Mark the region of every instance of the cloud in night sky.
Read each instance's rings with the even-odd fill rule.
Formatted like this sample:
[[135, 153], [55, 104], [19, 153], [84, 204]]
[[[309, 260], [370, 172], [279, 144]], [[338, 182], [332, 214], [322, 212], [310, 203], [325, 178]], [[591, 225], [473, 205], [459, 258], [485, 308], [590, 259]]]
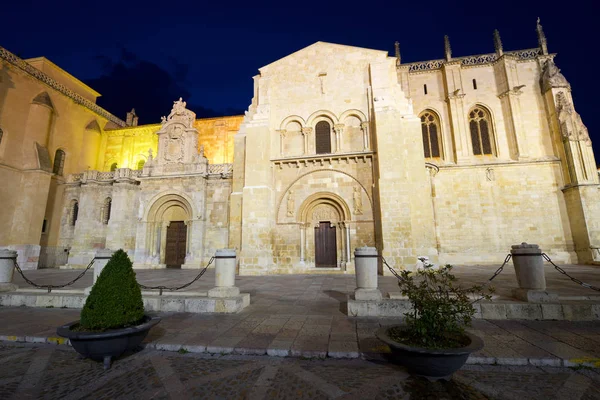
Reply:
[[123, 120], [127, 112], [134, 108], [141, 124], [156, 123], [160, 121], [160, 117], [169, 113], [174, 101], [182, 97], [187, 103], [187, 108], [195, 112], [198, 118], [206, 118], [227, 115], [236, 115], [243, 114], [244, 110], [238, 110], [229, 108], [223, 111], [218, 111], [195, 104], [190, 91], [186, 89], [189, 67], [171, 58], [169, 62], [170, 71], [154, 63], [141, 59], [134, 53], [122, 47], [120, 56], [117, 61], [102, 55], [96, 58], [103, 72], [98, 78], [89, 79], [84, 82], [102, 94], [96, 103]]

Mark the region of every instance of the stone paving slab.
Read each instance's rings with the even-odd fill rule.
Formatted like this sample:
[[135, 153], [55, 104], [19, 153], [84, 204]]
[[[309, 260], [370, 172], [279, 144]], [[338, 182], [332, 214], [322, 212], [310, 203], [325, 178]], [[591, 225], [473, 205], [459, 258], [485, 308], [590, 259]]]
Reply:
[[592, 369], [539, 366], [496, 366], [466, 365], [448, 381], [431, 382], [408, 374], [404, 368], [378, 359], [327, 360], [233, 355], [220, 355], [167, 352], [147, 349], [132, 352], [116, 359], [110, 369], [105, 371], [100, 362], [79, 358], [76, 352], [68, 347], [43, 344], [0, 344], [0, 398], [5, 399], [130, 399], [184, 399], [195, 398], [218, 399], [393, 399], [480, 400], [529, 399], [533, 400], [600, 399], [600, 372]]
[[[161, 313], [162, 322], [151, 330], [144, 343], [147, 348], [174, 352], [183, 351], [198, 353], [256, 355], [265, 355], [281, 357], [338, 358], [385, 357], [390, 348], [375, 337], [375, 332], [381, 327], [398, 323], [399, 319], [359, 319], [344, 317], [316, 315], [295, 316], [289, 315], [265, 315], [258, 309], [231, 315], [176, 313]], [[586, 365], [600, 368], [600, 322], [591, 322], [492, 320], [475, 320], [470, 331], [482, 337], [485, 343], [484, 350], [471, 355], [467, 363], [485, 365], [509, 365], [562, 366]], [[56, 327], [78, 319], [79, 311], [67, 309], [43, 309], [0, 307], [0, 341], [10, 342], [68, 344], [66, 340], [56, 336]]]

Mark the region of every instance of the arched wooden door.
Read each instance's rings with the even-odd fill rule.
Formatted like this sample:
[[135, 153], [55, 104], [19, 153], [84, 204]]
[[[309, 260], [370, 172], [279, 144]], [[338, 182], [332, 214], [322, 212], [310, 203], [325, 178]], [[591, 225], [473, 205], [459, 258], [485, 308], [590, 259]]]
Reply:
[[187, 227], [183, 221], [171, 221], [167, 229], [165, 256], [165, 263], [168, 268], [180, 268], [185, 262], [187, 234]]
[[322, 268], [333, 268], [337, 267], [337, 257], [336, 253], [337, 249], [336, 242], [336, 228], [332, 226], [330, 221], [320, 221], [318, 227], [315, 227], [315, 266]]

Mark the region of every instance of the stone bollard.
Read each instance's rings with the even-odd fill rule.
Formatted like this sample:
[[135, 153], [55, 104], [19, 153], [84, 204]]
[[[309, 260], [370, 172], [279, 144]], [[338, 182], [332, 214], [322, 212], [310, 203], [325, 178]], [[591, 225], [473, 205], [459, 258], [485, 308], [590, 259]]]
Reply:
[[88, 296], [93, 286], [96, 282], [99, 276], [106, 265], [115, 252], [115, 251], [108, 249], [102, 249], [97, 251], [94, 258], [93, 275], [93, 281], [92, 286], [85, 288], [84, 293]]
[[235, 286], [236, 262], [236, 253], [235, 249], [217, 249], [215, 255], [215, 281], [216, 287], [208, 291], [208, 297], [226, 298], [238, 296], [240, 292], [239, 288]]
[[17, 252], [12, 250], [6, 249], [0, 249], [0, 292], [4, 292], [15, 291], [18, 289], [17, 285], [12, 283], [15, 268], [14, 263], [17, 258]]
[[373, 300], [377, 301], [382, 299], [382, 295], [378, 288], [377, 261], [378, 254], [376, 248], [372, 247], [360, 247], [355, 249], [355, 271], [357, 287], [354, 292], [355, 300]]
[[520, 300], [537, 303], [542, 302], [550, 302], [559, 300], [557, 294], [550, 293], [546, 291], [546, 284], [544, 268], [544, 260], [542, 256], [542, 252], [538, 245], [523, 242], [519, 245], [513, 245], [511, 249], [511, 253], [516, 276], [519, 287], [518, 289], [513, 289], [513, 296]]

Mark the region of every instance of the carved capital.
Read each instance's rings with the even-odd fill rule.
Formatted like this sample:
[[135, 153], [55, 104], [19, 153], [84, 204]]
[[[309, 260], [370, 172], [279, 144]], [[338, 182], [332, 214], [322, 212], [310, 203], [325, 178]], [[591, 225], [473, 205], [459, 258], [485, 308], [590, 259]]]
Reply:
[[343, 124], [335, 124], [334, 127], [335, 132], [339, 134], [340, 133], [342, 132], [345, 125]]
[[369, 122], [367, 120], [366, 122], [362, 122], [360, 125], [361, 129], [364, 131], [366, 131], [367, 130], [369, 126]]
[[282, 130], [278, 130], [276, 131], [280, 136], [285, 137], [286, 137], [287, 133], [287, 130], [283, 129]]
[[302, 133], [305, 135], [311, 135], [313, 132], [313, 128], [311, 127], [303, 127], [302, 129]]

